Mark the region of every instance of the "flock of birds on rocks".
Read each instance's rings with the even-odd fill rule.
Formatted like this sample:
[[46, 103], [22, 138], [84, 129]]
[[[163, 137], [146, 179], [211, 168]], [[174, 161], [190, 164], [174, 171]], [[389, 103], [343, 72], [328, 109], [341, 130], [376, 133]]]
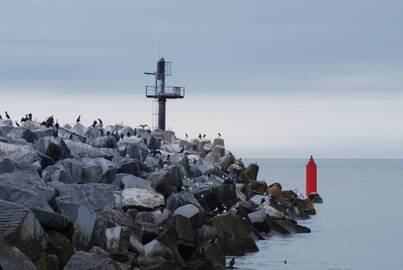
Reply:
[[[53, 136], [58, 136], [58, 132], [60, 125], [57, 119], [55, 120], [53, 115], [44, 120], [39, 124], [47, 128], [54, 127], [56, 131]], [[28, 113], [21, 118], [20, 122], [14, 121], [15, 125], [18, 127], [23, 123], [27, 121], [33, 121], [33, 117], [32, 113]], [[124, 138], [125, 134], [120, 134], [120, 137], [117, 132], [113, 132], [107, 131], [106, 134], [108, 136], [114, 136], [117, 141]], [[98, 126], [103, 127], [103, 121], [99, 118], [93, 121], [91, 127], [95, 127]], [[199, 140], [206, 139], [206, 134], [199, 133], [198, 137]], [[137, 131], [138, 130], [134, 129], [134, 133], [132, 135], [129, 131], [126, 135], [128, 137], [132, 136], [136, 136]], [[6, 110], [4, 113], [7, 120], [13, 120]], [[147, 124], [140, 124], [139, 127], [143, 129], [147, 128], [151, 132]], [[78, 115], [76, 120], [76, 124], [81, 122], [81, 115]], [[161, 152], [157, 151], [152, 153], [154, 156]], [[217, 133], [218, 137], [221, 138], [222, 136], [220, 132]], [[186, 133], [185, 136], [187, 140], [190, 136]], [[3, 117], [0, 113], [0, 120], [3, 120]], [[69, 135], [73, 136], [74, 134]]]

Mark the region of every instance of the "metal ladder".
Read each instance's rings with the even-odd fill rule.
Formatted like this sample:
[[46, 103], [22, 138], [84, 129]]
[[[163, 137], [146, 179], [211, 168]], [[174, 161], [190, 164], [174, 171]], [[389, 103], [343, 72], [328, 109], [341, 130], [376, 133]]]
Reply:
[[157, 99], [153, 99], [152, 102], [152, 130], [154, 130], [158, 128], [158, 101]]

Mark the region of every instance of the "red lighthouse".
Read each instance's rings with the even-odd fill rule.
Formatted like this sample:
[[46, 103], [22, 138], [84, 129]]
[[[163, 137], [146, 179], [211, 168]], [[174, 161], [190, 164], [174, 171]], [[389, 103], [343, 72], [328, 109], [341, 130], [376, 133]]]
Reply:
[[322, 203], [322, 199], [317, 192], [317, 166], [312, 156], [312, 154], [306, 166], [306, 193], [307, 197], [311, 199], [313, 202], [318, 203]]

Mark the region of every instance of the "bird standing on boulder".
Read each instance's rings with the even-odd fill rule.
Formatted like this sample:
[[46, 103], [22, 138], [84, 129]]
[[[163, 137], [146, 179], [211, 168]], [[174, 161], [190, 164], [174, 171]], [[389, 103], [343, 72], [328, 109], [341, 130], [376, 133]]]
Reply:
[[101, 119], [99, 118], [98, 117], [98, 121], [101, 126], [103, 126], [103, 123]]
[[198, 136], [199, 140], [201, 140], [202, 139], [202, 135], [200, 133]]
[[95, 119], [92, 125], [92, 127], [95, 127], [97, 125], [97, 121]]
[[206, 134], [204, 134], [203, 137], [203, 139], [206, 138]]
[[218, 134], [219, 138], [221, 138], [221, 133], [219, 131]]
[[15, 122], [16, 126], [19, 127], [21, 126], [19, 124], [16, 120]]
[[32, 121], [32, 117], [33, 117], [32, 113], [28, 113], [28, 119]]
[[10, 120], [11, 119], [7, 111], [5, 111], [6, 118]]
[[188, 138], [188, 134], [186, 132], [185, 136], [187, 140]]
[[76, 123], [79, 123], [81, 120], [81, 115], [79, 115], [76, 120]]

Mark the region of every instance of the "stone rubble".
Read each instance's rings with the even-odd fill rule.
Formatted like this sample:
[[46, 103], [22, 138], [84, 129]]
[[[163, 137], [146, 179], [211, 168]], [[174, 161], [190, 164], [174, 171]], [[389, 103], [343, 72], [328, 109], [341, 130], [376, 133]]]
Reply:
[[79, 123], [58, 129], [51, 127], [45, 128], [31, 119], [16, 128], [11, 120], [0, 120], [0, 269], [6, 270], [13, 269], [98, 269], [145, 269], [149, 270], [180, 269], [198, 270], [205, 269], [225, 269], [225, 256], [241, 256], [247, 253], [259, 251], [255, 242], [268, 234], [310, 233], [310, 229], [296, 223], [300, 219], [306, 219], [315, 214], [315, 208], [310, 200], [301, 198], [293, 191], [285, 190], [277, 183], [270, 185], [258, 179], [259, 165], [253, 164], [245, 165], [230, 152], [226, 150], [223, 138], [186, 140], [177, 138], [173, 131], [151, 130], [118, 125], [104, 127], [100, 125], [86, 127]]

